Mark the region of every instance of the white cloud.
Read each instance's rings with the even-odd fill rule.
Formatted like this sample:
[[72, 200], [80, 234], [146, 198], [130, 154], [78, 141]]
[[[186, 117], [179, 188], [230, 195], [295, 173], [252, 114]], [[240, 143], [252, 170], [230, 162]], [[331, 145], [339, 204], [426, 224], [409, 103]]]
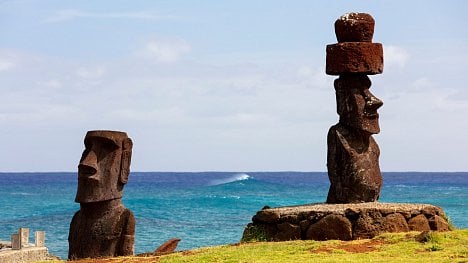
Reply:
[[[135, 170], [250, 169], [326, 170], [326, 134], [329, 127], [337, 122], [333, 82], [334, 77], [326, 77], [322, 62], [310, 65], [292, 61], [285, 63], [260, 63], [248, 61], [230, 64], [223, 61], [206, 63], [194, 62], [168, 64], [151, 62], [178, 62], [190, 49], [190, 45], [182, 40], [155, 39], [149, 42], [139, 53], [140, 57], [128, 57], [107, 62], [43, 58], [34, 60], [19, 54], [21, 66], [0, 76], [4, 88], [0, 108], [0, 125], [14, 131], [29, 131], [25, 137], [43, 135], [42, 131], [70, 129], [62, 143], [55, 148], [66, 156], [72, 156], [75, 150], [78, 154], [82, 146], [71, 145], [74, 138], [79, 144], [88, 129], [111, 129], [127, 131], [135, 142]], [[423, 128], [431, 131], [427, 137], [417, 138], [422, 146], [438, 135], [464, 141], [463, 135], [447, 135], [443, 128], [458, 125], [461, 131], [468, 128], [462, 120], [467, 110], [466, 100], [452, 101], [456, 91], [441, 87], [442, 76], [414, 70], [407, 72], [372, 77], [376, 95], [386, 101], [381, 113], [382, 134], [375, 136], [382, 148], [384, 167], [391, 170], [402, 164], [398, 154], [389, 157], [391, 151], [399, 151], [412, 141], [408, 138], [402, 143], [401, 137], [415, 137]], [[46, 140], [37, 137], [37, 149], [46, 149], [54, 138], [50, 137]], [[5, 140], [1, 143], [11, 152], [16, 146]], [[57, 166], [40, 168], [70, 170], [57, 162]], [[19, 156], [5, 156], [12, 164]], [[11, 134], [16, 141], [20, 140], [16, 134]], [[235, 158], [236, 163], [229, 162], [228, 158]], [[385, 95], [400, 94], [392, 98]], [[437, 147], [453, 147], [448, 144]], [[417, 154], [416, 146], [411, 154]]]
[[90, 67], [81, 67], [76, 70], [76, 74], [80, 77], [87, 79], [94, 79], [102, 77], [106, 72], [107, 71], [105, 67], [103, 66], [94, 66]]
[[172, 19], [176, 17], [169, 15], [164, 15], [153, 12], [146, 11], [132, 12], [103, 13], [89, 12], [82, 11], [74, 9], [62, 9], [64, 10], [59, 10], [53, 15], [43, 20], [43, 22], [50, 23], [55, 23], [60, 22], [67, 21], [79, 18], [87, 18], [110, 19], [128, 19], [151, 20]]
[[19, 62], [19, 57], [14, 52], [6, 50], [1, 50], [0, 48], [0, 72], [9, 70], [15, 67]]
[[432, 89], [435, 85], [430, 79], [426, 77], [422, 77], [415, 80], [411, 83], [411, 88], [412, 90], [421, 91]]
[[5, 71], [10, 69], [13, 68], [14, 65], [15, 64], [9, 61], [1, 61], [0, 59], [0, 71]]
[[391, 68], [395, 67], [404, 68], [410, 56], [409, 52], [405, 49], [401, 47], [397, 46], [389, 45], [385, 45], [384, 48], [384, 59], [385, 67]]
[[146, 43], [143, 49], [136, 53], [141, 57], [146, 58], [154, 61], [166, 63], [170, 63], [178, 61], [180, 58], [191, 50], [191, 45], [187, 42], [183, 40], [179, 39], [161, 39], [152, 40]]

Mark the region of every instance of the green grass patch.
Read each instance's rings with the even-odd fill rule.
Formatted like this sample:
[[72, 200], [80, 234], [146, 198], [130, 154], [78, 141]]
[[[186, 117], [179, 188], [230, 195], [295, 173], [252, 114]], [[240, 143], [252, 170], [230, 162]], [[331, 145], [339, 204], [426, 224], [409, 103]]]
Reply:
[[446, 232], [431, 232], [427, 242], [423, 243], [414, 240], [420, 232], [384, 234], [370, 240], [340, 241], [299, 241], [277, 242], [263, 242], [245, 243], [238, 245], [233, 245], [205, 248], [160, 257], [158, 262], [268, 262], [385, 262], [468, 262], [468, 229]]
[[101, 259], [85, 260], [77, 263], [118, 263], [125, 262], [136, 263], [157, 262], [168, 263], [191, 262], [243, 262], [247, 263], [298, 262], [302, 263], [309, 262], [430, 262], [468, 262], [468, 229], [464, 229], [446, 232], [429, 232], [423, 242], [418, 242], [416, 238], [421, 232], [396, 233], [384, 234], [371, 239], [348, 241], [312, 241], [264, 242], [253, 242], [203, 248], [156, 257], [125, 257], [109, 259]]
[[263, 227], [251, 225], [247, 227], [243, 236], [241, 242], [258, 242], [267, 241], [268, 239], [266, 231]]

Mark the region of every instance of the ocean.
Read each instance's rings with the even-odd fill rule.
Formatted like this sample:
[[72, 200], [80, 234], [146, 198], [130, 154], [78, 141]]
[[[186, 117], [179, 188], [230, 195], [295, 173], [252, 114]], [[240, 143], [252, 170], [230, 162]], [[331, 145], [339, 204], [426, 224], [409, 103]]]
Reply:
[[[195, 173], [159, 172], [135, 172], [130, 175], [129, 182], [125, 188], [123, 202], [126, 207], [133, 211], [136, 219], [136, 231], [135, 252], [139, 253], [152, 251], [168, 239], [175, 237], [182, 239], [177, 250], [183, 250], [207, 246], [235, 243], [240, 240], [244, 227], [250, 222], [253, 215], [265, 205], [272, 207], [325, 202], [329, 184], [327, 174], [323, 172], [199, 172]], [[32, 235], [35, 230], [46, 230], [46, 245], [51, 253], [66, 259], [68, 251], [68, 229], [72, 216], [79, 208], [79, 204], [74, 203], [77, 184], [76, 173], [0, 173], [0, 240], [9, 240], [11, 234], [21, 227], [29, 227]], [[447, 173], [403, 172], [401, 173], [383, 173], [384, 185], [379, 202], [426, 203], [441, 206], [457, 228], [468, 228], [468, 172]]]

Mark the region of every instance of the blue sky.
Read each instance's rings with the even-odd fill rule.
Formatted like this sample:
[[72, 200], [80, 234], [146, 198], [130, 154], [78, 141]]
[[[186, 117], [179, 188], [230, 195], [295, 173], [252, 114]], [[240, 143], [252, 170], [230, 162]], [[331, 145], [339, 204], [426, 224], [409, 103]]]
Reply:
[[49, 1], [0, 1], [0, 146], [0, 171], [75, 171], [84, 146], [82, 141], [87, 130], [106, 129], [126, 131], [134, 141], [132, 171], [283, 171], [326, 171], [326, 135], [329, 127], [337, 122], [333, 84], [334, 77], [325, 75], [325, 46], [335, 42], [333, 22], [346, 12], [369, 12], [376, 20], [374, 41], [384, 44], [385, 66], [383, 75], [371, 76], [373, 93], [385, 102], [380, 111], [381, 133], [375, 136], [381, 148], [381, 167], [383, 171], [468, 171], [466, 159], [468, 116], [468, 55], [467, 2], [462, 1]]

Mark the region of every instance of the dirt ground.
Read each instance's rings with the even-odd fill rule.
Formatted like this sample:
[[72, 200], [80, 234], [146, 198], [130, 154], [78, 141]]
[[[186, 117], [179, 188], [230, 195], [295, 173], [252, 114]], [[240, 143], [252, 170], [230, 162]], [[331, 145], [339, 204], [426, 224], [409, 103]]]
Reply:
[[337, 245], [329, 246], [323, 246], [318, 249], [314, 250], [310, 252], [317, 253], [330, 253], [333, 251], [331, 250], [339, 249], [352, 253], [362, 253], [371, 252], [375, 250], [379, 247], [385, 243], [381, 240], [370, 240], [365, 242], [356, 244], [351, 244], [347, 242], [343, 242]]

